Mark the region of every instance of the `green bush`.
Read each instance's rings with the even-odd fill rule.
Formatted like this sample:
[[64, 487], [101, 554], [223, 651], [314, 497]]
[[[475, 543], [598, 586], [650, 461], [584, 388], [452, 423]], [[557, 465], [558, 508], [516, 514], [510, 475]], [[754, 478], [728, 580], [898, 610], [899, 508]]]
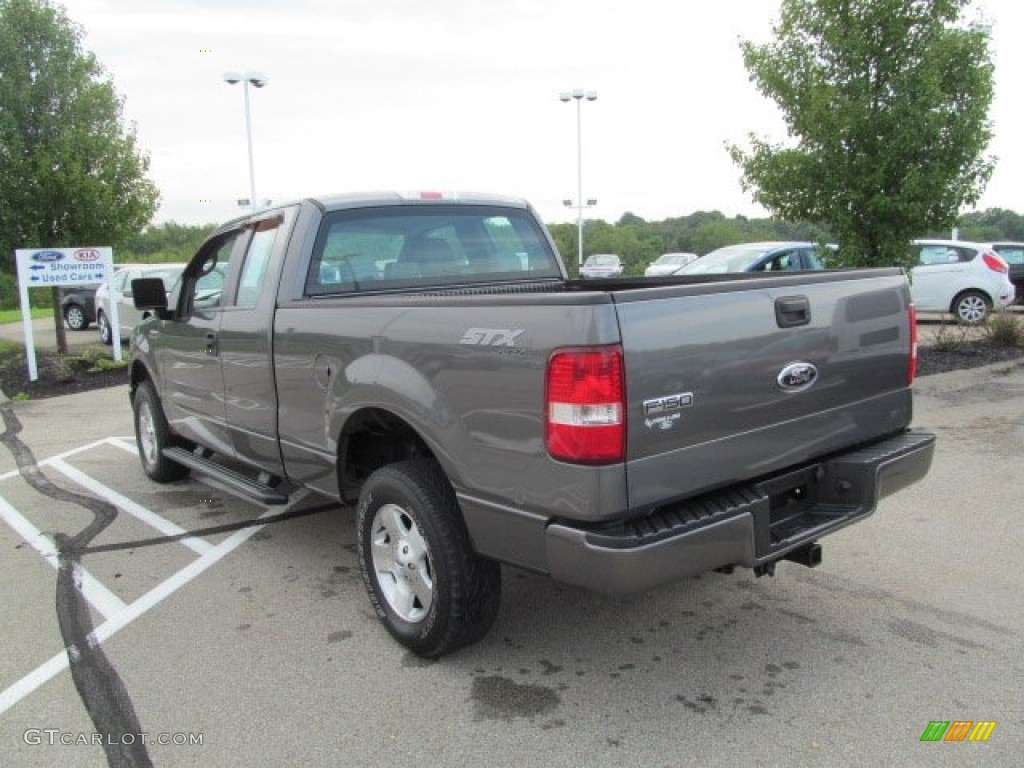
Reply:
[[1024, 347], [1024, 325], [1019, 318], [1008, 312], [995, 312], [990, 315], [985, 324], [984, 332], [987, 340], [994, 346], [1006, 348]]
[[957, 323], [950, 324], [942, 320], [935, 337], [935, 347], [941, 351], [953, 352], [962, 350], [970, 344], [973, 327], [965, 324]]

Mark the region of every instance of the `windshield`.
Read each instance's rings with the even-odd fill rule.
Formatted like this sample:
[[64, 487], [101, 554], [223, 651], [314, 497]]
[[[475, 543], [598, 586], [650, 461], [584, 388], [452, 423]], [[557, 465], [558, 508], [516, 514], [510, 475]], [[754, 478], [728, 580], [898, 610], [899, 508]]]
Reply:
[[169, 291], [174, 284], [178, 280], [184, 268], [179, 266], [173, 268], [150, 270], [146, 270], [142, 276], [148, 278], [159, 278], [164, 282], [165, 290]]
[[665, 254], [659, 257], [654, 263], [658, 265], [683, 265], [694, 258], [691, 254], [677, 253], [673, 254]]
[[587, 258], [587, 265], [592, 266], [618, 266], [619, 262], [617, 255], [595, 254]]
[[681, 275], [692, 275], [746, 271], [764, 256], [772, 248], [763, 244], [746, 244], [725, 247], [711, 252], [675, 272]]

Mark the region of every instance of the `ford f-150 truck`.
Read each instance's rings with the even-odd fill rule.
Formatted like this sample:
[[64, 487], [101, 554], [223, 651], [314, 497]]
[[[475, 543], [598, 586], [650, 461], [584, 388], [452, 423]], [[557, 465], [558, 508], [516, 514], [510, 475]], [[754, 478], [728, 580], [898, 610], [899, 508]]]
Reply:
[[356, 506], [359, 563], [372, 605], [393, 637], [419, 655], [436, 657], [483, 637], [497, 615], [502, 563], [612, 594], [641, 590], [708, 570], [745, 566], [770, 575], [780, 559], [818, 565], [822, 537], [872, 514], [879, 499], [922, 478], [930, 467], [935, 437], [910, 429], [917, 331], [905, 274], [896, 269], [588, 280], [569, 280], [550, 235], [527, 202], [507, 198], [421, 193], [310, 198], [238, 219], [219, 228], [201, 248], [168, 298], [160, 280], [134, 280], [134, 302], [152, 314], [133, 331], [130, 389], [143, 470], [158, 483], [179, 479], [192, 468], [269, 503], [285, 502], [293, 489], [305, 488]]

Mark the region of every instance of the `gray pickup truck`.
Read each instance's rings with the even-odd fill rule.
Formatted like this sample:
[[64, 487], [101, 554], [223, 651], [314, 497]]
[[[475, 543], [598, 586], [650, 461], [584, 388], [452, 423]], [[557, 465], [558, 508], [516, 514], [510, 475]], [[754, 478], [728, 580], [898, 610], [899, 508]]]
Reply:
[[493, 624], [499, 605], [501, 562], [612, 594], [641, 590], [705, 571], [744, 566], [769, 575], [782, 558], [813, 566], [821, 561], [820, 538], [872, 514], [879, 499], [922, 478], [930, 467], [935, 437], [910, 430], [917, 332], [905, 275], [896, 269], [582, 281], [568, 279], [550, 235], [527, 203], [515, 199], [422, 193], [308, 199], [241, 218], [219, 228], [198, 251], [169, 298], [160, 280], [134, 280], [134, 303], [153, 314], [133, 331], [130, 388], [141, 463], [152, 480], [167, 483], [195, 469], [267, 503], [285, 502], [293, 489], [305, 488], [356, 506], [359, 562], [372, 604], [392, 636], [417, 654], [433, 658], [480, 639]]

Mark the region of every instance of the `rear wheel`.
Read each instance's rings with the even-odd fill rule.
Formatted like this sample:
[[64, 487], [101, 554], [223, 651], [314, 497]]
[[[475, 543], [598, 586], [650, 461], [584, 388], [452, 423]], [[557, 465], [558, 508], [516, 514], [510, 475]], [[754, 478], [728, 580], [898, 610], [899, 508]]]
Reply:
[[97, 325], [100, 339], [103, 344], [108, 345], [112, 345], [113, 340], [111, 327], [105, 314], [100, 310], [97, 314]]
[[144, 471], [152, 480], [163, 483], [181, 479], [188, 475], [189, 469], [166, 458], [163, 451], [175, 444], [158, 397], [151, 383], [147, 381], [140, 384], [135, 393], [133, 405], [137, 447]]
[[451, 486], [438, 466], [432, 461], [419, 459], [392, 464], [376, 471], [364, 484], [358, 505], [357, 522], [361, 574], [375, 610], [394, 639], [422, 657], [435, 658], [478, 640], [486, 634], [496, 617], [500, 600], [500, 565], [474, 553]]
[[954, 300], [952, 307], [952, 311], [959, 321], [971, 324], [977, 324], [985, 321], [991, 309], [991, 301], [987, 296], [979, 291], [968, 290], [958, 295]]
[[74, 304], [69, 304], [65, 309], [64, 315], [67, 324], [70, 329], [76, 331], [81, 331], [86, 329], [89, 325], [89, 321], [84, 310], [80, 305]]

